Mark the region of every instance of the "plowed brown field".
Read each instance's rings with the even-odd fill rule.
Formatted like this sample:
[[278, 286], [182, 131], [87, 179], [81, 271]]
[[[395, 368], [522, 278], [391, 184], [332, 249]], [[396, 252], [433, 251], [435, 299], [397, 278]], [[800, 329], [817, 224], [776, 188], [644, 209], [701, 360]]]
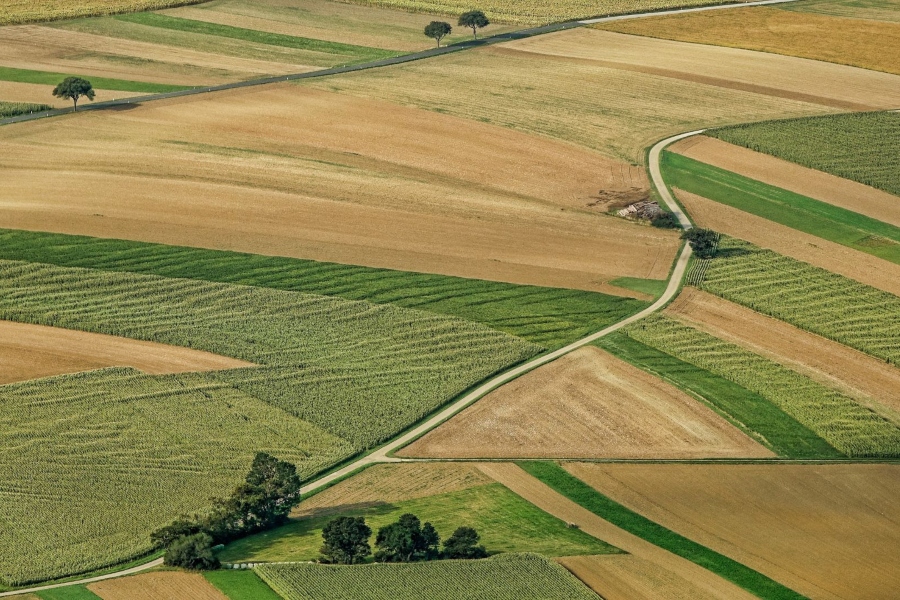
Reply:
[[608, 496], [660, 524], [714, 550], [732, 558], [813, 599], [873, 600], [892, 598], [900, 587], [900, 573], [894, 560], [900, 550], [900, 465], [609, 465], [574, 463], [565, 466], [570, 472]]
[[578, 556], [555, 559], [605, 600], [715, 600], [717, 596], [702, 589], [683, 577], [653, 562], [630, 555], [615, 555], [599, 556]]
[[697, 225], [749, 241], [757, 245], [840, 274], [860, 282], [900, 296], [900, 266], [867, 254], [788, 227], [682, 190], [675, 190], [677, 197]]
[[707, 136], [694, 136], [671, 145], [668, 149], [702, 162], [778, 187], [869, 216], [900, 227], [900, 198], [875, 188], [796, 164]]
[[900, 370], [862, 353], [725, 300], [693, 288], [686, 288], [667, 309], [666, 313], [688, 322], [718, 337], [731, 341], [801, 372], [832, 387], [838, 388], [900, 425]]
[[88, 589], [105, 600], [229, 600], [226, 596], [217, 590], [201, 574], [172, 571], [164, 571], [111, 579], [87, 585]]
[[[597, 190], [627, 190], [648, 185], [642, 170], [573, 146], [435, 113], [287, 85], [157, 102], [131, 110], [98, 112], [24, 124], [0, 131], [0, 198], [0, 226], [218, 248], [498, 280], [598, 290], [615, 275], [665, 279], [679, 243], [676, 234], [601, 215], [587, 205], [596, 201]], [[73, 188], [91, 192], [73, 195]]]
[[[584, 532], [623, 550], [632, 556], [650, 564], [646, 570], [665, 574], [657, 576], [667, 580], [687, 580], [703, 593], [697, 598], [714, 598], [718, 600], [759, 600], [755, 596], [694, 563], [669, 552], [608, 522], [552, 489], [514, 464], [504, 463], [483, 463], [478, 466], [482, 471], [520, 496], [547, 512], [566, 522], [575, 524]], [[615, 581], [609, 587], [614, 590]]]
[[114, 366], [128, 366], [152, 374], [206, 371], [245, 367], [252, 363], [191, 349], [106, 335], [28, 324], [0, 321], [0, 384]]
[[401, 456], [443, 458], [672, 458], [771, 457], [772, 453], [745, 435], [706, 406], [674, 387], [595, 347], [585, 347], [533, 371], [498, 389], [400, 452]]

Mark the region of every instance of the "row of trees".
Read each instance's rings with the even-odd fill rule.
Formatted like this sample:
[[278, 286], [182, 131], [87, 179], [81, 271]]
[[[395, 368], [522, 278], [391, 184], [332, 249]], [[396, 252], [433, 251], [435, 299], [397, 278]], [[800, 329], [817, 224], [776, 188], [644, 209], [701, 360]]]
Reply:
[[[440, 537], [430, 522], [422, 524], [416, 515], [408, 513], [403, 515], [395, 522], [380, 528], [376, 537], [374, 560], [378, 562], [410, 562], [441, 559], [474, 559], [488, 557], [484, 546], [478, 544], [480, 537], [474, 528], [460, 527], [441, 545]], [[334, 564], [356, 564], [364, 562], [372, 553], [369, 541], [373, 532], [362, 517], [339, 517], [330, 521], [323, 530], [322, 562]]]
[[[491, 24], [486, 15], [481, 11], [476, 10], [463, 13], [458, 20], [458, 25], [472, 29], [474, 38], [477, 39], [477, 30]], [[440, 21], [433, 21], [425, 27], [424, 33], [426, 36], [436, 40], [438, 48], [440, 46], [441, 40], [452, 32], [452, 28], [449, 23]]]

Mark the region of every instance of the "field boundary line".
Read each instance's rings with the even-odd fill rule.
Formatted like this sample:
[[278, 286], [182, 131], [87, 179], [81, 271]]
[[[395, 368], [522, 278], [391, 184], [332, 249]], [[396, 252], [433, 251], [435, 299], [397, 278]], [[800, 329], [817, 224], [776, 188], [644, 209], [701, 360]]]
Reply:
[[88, 584], [137, 573], [155, 567], [162, 566], [164, 558], [160, 557], [149, 562], [123, 570], [84, 579], [73, 581], [14, 590], [0, 593], [0, 597], [5, 597], [26, 594], [69, 586]]

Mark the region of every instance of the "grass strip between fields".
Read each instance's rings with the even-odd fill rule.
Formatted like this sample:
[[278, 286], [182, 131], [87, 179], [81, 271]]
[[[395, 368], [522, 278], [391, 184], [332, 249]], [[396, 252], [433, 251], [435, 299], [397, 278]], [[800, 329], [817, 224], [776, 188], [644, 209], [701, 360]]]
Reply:
[[[78, 76], [88, 79], [94, 88], [113, 91], [148, 93], [163, 93], [190, 89], [191, 86], [183, 86], [123, 80], [91, 76], [80, 74]], [[0, 80], [21, 83], [28, 83], [55, 86], [67, 77], [74, 75], [68, 74], [33, 70], [21, 69], [0, 66]]]
[[671, 152], [664, 152], [661, 161], [663, 176], [669, 185], [818, 237], [900, 264], [900, 228], [858, 213], [792, 192]]
[[253, 570], [217, 570], [203, 573], [204, 577], [216, 588], [231, 600], [283, 600], [263, 580], [259, 578]]
[[765, 600], [801, 600], [805, 597], [762, 574], [738, 562], [674, 532], [619, 504], [570, 474], [555, 462], [527, 461], [518, 463], [524, 470], [550, 487], [586, 509], [619, 527], [652, 543], [705, 568]]
[[594, 292], [512, 284], [439, 275], [408, 272], [306, 260], [90, 237], [8, 230], [0, 230], [0, 258], [67, 266], [265, 287], [287, 291], [297, 291], [398, 306], [464, 318], [528, 340], [550, 349], [555, 349], [603, 328], [645, 308], [648, 302]]
[[705, 369], [679, 359], [667, 353], [638, 341], [621, 332], [616, 332], [601, 339], [596, 345], [625, 361], [686, 391], [691, 394], [702, 398], [754, 437], [762, 437], [765, 444], [780, 456], [799, 459], [836, 459], [845, 457], [811, 430], [764, 397]]
[[77, 585], [73, 586], [68, 586], [35, 592], [34, 595], [43, 600], [102, 600], [95, 594], [82, 585]]
[[253, 43], [351, 57], [354, 62], [366, 62], [400, 55], [400, 52], [342, 43], [261, 31], [176, 17], [149, 12], [118, 15], [113, 19], [153, 27], [196, 34], [209, 35], [241, 40]]

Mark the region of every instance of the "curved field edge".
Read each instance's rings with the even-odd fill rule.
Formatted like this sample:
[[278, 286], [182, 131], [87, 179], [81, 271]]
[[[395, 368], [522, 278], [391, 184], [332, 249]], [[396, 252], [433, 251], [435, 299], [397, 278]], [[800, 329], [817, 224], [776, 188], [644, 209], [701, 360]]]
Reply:
[[765, 600], [806, 600], [805, 597], [760, 573], [708, 548], [690, 540], [652, 521], [612, 500], [569, 473], [556, 462], [528, 461], [516, 463], [524, 470], [551, 488], [588, 510], [619, 527], [673, 553], [697, 564]]

